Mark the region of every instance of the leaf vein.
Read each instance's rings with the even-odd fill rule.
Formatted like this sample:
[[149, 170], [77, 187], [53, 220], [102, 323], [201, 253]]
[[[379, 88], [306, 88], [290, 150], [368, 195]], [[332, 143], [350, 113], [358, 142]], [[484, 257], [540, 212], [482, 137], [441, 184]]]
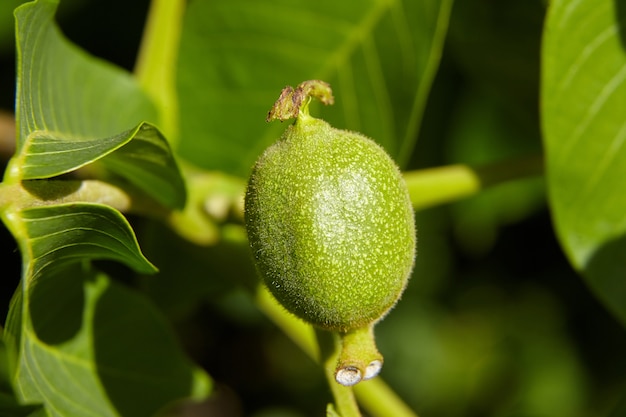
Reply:
[[612, 77], [610, 81], [603, 86], [596, 98], [591, 104], [582, 121], [577, 125], [568, 142], [564, 144], [562, 152], [559, 157], [563, 162], [569, 160], [571, 153], [593, 121], [600, 113], [603, 107], [607, 102], [611, 96], [617, 92], [618, 88], [626, 79], [626, 65], [622, 65], [621, 69]]

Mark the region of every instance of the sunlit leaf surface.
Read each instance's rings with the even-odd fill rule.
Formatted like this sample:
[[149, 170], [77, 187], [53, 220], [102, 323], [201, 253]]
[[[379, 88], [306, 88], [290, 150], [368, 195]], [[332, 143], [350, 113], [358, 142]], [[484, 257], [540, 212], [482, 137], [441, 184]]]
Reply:
[[17, 117], [19, 125], [18, 138], [18, 152], [35, 131], [39, 137], [48, 132], [48, 137], [63, 138], [69, 141], [111, 137], [132, 128], [142, 121], [155, 121], [155, 111], [130, 74], [106, 62], [88, 55], [65, 39], [53, 20], [58, 1], [50, 0], [39, 0], [16, 9], [17, 38], [19, 63], [18, 68]]
[[623, 2], [608, 0], [585, 0], [575, 1], [557, 0], [552, 2], [546, 26], [543, 54], [543, 124], [547, 157], [549, 196], [559, 238], [574, 267], [583, 272], [589, 284], [606, 304], [626, 323], [626, 194], [625, 190], [626, 168], [626, 119], [623, 112], [626, 107], [626, 60], [624, 22], [626, 18], [626, 6]]
[[181, 208], [185, 201], [185, 188], [167, 141], [153, 124], [143, 123], [147, 121], [156, 122], [155, 109], [129, 73], [88, 55], [66, 40], [53, 21], [57, 1], [41, 0], [17, 9], [18, 75], [17, 119], [19, 124], [17, 152], [6, 175], [18, 179], [38, 179], [54, 177], [74, 170], [107, 156], [104, 164], [145, 191], [167, 207]]
[[[110, 279], [93, 265], [109, 261], [120, 262], [138, 273], [149, 274], [157, 270], [142, 254], [132, 229], [121, 213], [105, 204], [63, 202], [63, 194], [54, 194], [53, 199], [31, 191], [44, 189], [51, 178], [99, 160], [107, 167], [169, 207], [183, 207], [185, 199], [183, 182], [167, 142], [154, 125], [141, 121], [153, 119], [153, 109], [128, 74], [85, 54], [62, 37], [53, 21], [56, 1], [40, 0], [20, 7], [16, 12], [18, 49], [18, 147], [5, 178], [11, 185], [8, 189], [28, 192], [28, 199], [6, 197], [2, 210], [3, 220], [17, 241], [22, 257], [22, 278], [9, 310], [3, 339], [7, 346], [7, 373], [18, 403], [5, 402], [22, 415], [75, 416], [152, 416], [160, 409], [176, 400], [189, 397], [202, 398], [210, 391], [210, 382], [206, 374], [189, 361], [160, 314], [144, 296]], [[44, 412], [19, 406], [43, 404]], [[62, 177], [57, 183], [67, 182], [70, 188], [79, 181], [64, 181]]]
[[246, 176], [253, 162], [263, 149], [278, 138], [285, 126], [278, 123], [265, 124], [265, 116], [285, 85], [295, 85], [307, 79], [320, 79], [331, 83], [337, 102], [330, 108], [312, 110], [337, 127], [360, 131], [378, 141], [402, 164], [407, 160], [415, 141], [424, 105], [439, 58], [446, 29], [451, 1], [439, 0], [297, 1], [254, 1], [235, 0], [226, 2], [190, 2], [180, 51], [179, 82], [181, 121], [180, 153], [186, 158], [203, 167]]
[[119, 212], [104, 205], [92, 204], [70, 204], [27, 209], [19, 213], [26, 234], [24, 243], [27, 254], [30, 254], [29, 265], [30, 279], [35, 280], [46, 274], [48, 269], [74, 262], [80, 262], [87, 259], [108, 259], [120, 261], [140, 272], [149, 273], [157, 271], [143, 256], [130, 226]]

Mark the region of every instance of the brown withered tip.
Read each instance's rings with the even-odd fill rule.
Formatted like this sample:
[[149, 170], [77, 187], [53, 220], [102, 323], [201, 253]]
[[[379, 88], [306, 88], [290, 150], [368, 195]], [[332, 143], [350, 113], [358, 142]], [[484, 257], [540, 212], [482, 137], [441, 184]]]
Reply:
[[313, 96], [325, 105], [330, 105], [334, 104], [334, 98], [332, 94], [332, 90], [329, 84], [320, 80], [309, 80], [301, 83], [295, 88], [287, 86], [282, 90], [279, 97], [267, 115], [266, 121], [280, 120], [281, 122], [292, 118], [297, 118], [301, 110], [305, 110], [308, 103]]

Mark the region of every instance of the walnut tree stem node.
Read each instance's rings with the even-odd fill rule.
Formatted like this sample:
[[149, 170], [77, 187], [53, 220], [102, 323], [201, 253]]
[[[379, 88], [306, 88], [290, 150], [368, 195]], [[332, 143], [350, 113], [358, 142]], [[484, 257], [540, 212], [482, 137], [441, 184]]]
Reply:
[[316, 98], [326, 105], [330, 105], [334, 104], [334, 98], [332, 94], [332, 90], [329, 84], [320, 80], [309, 80], [301, 83], [295, 88], [287, 86], [282, 90], [279, 97], [267, 115], [266, 121], [278, 120], [282, 121], [298, 117], [301, 113], [308, 114], [308, 105], [312, 97]]

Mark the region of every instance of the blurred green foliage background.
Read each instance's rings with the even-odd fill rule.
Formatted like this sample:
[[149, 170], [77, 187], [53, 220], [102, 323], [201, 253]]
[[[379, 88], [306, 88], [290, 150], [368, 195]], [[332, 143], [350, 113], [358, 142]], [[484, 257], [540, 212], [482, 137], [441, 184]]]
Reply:
[[[387, 363], [381, 375], [421, 416], [429, 417], [512, 416], [553, 417], [608, 416], [626, 393], [626, 332], [593, 296], [578, 275], [571, 269], [556, 241], [546, 203], [543, 178], [530, 178], [491, 188], [477, 196], [417, 213], [418, 255], [415, 273], [400, 304], [377, 328], [378, 341]], [[138, 283], [129, 275], [127, 283], [142, 287], [171, 320], [190, 356], [205, 368], [218, 384], [218, 396], [203, 408], [222, 416], [319, 416], [330, 397], [321, 370], [255, 308], [246, 290], [256, 279], [245, 244], [237, 226], [222, 232], [237, 235], [232, 240], [207, 249], [185, 242], [161, 226], [133, 218], [145, 254], [162, 269], [162, 275]], [[538, 112], [540, 40], [546, 5], [541, 1], [458, 0], [454, 6], [444, 54], [429, 100], [416, 148], [406, 168], [411, 170], [454, 163], [482, 164], [542, 153]], [[64, 0], [57, 18], [66, 35], [89, 52], [132, 70], [149, 2]], [[11, 10], [20, 2], [7, 0], [0, 5], [0, 114], [12, 114], [14, 102], [15, 68]], [[0, 253], [3, 271], [0, 286], [0, 316], [4, 321], [10, 297], [19, 282], [20, 259], [12, 236], [3, 228], [0, 233]], [[12, 138], [10, 134], [1, 136], [1, 164], [8, 162]], [[176, 301], [175, 291], [187, 292], [195, 284], [197, 300]], [[208, 279], [200, 284], [189, 277], [204, 268]], [[10, 132], [10, 119], [3, 118], [1, 132]], [[105, 264], [104, 269], [115, 270], [121, 267]]]

